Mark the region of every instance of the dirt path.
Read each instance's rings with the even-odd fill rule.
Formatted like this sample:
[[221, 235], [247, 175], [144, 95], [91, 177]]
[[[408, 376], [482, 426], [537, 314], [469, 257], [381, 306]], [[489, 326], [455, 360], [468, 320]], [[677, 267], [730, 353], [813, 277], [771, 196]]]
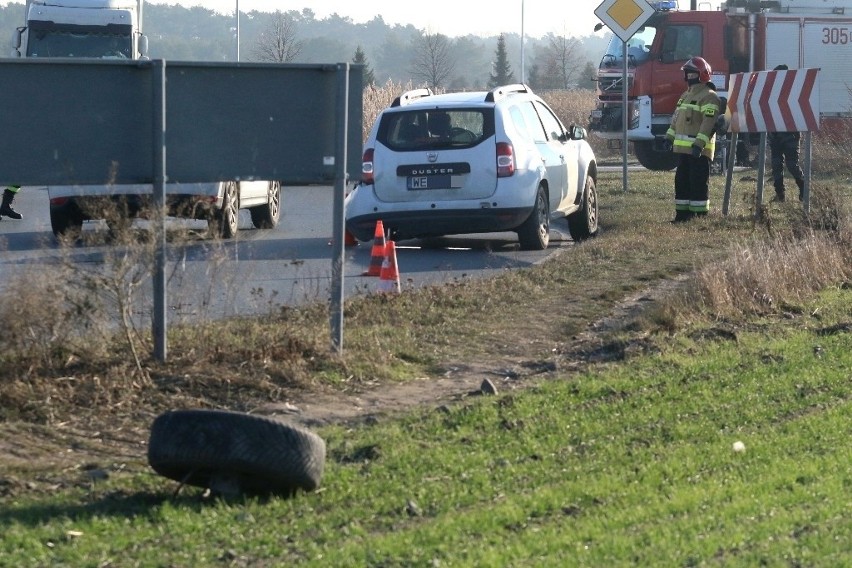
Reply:
[[487, 363], [452, 363], [444, 365], [446, 370], [442, 376], [419, 379], [404, 384], [365, 389], [353, 394], [315, 394], [296, 400], [258, 407], [254, 413], [281, 417], [310, 427], [361, 419], [372, 419], [422, 405], [437, 406], [459, 400], [465, 397], [483, 394], [483, 382], [488, 381], [498, 392], [524, 387], [532, 378], [539, 378], [568, 370], [581, 353], [586, 361], [607, 358], [601, 351], [604, 347], [602, 338], [611, 333], [622, 329], [656, 301], [670, 294], [682, 284], [684, 277], [665, 281], [628, 297], [616, 304], [609, 315], [592, 323], [568, 345], [564, 345], [551, 361], [526, 360], [511, 356]]

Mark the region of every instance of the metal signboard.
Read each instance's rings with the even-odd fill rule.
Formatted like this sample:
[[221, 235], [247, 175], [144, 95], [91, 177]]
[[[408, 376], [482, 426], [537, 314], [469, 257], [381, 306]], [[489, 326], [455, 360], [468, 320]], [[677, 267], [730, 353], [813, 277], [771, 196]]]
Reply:
[[598, 18], [608, 27], [612, 30], [615, 35], [625, 42], [631, 38], [656, 10], [645, 0], [604, 0], [594, 11]]
[[794, 132], [815, 131], [819, 129], [820, 104], [819, 69], [797, 69], [793, 70], [773, 70], [732, 75], [729, 105], [731, 112], [731, 131], [736, 132]]
[[[165, 152], [168, 181], [186, 183], [241, 179], [275, 179], [287, 184], [328, 183], [334, 180], [338, 113], [338, 68], [334, 65], [257, 64], [168, 61], [165, 65]], [[0, 131], [8, 134], [0, 138], [0, 154], [5, 157], [0, 169], [0, 183], [28, 185], [80, 185], [150, 183], [154, 181], [153, 155], [160, 150], [155, 139], [155, 93], [162, 81], [153, 73], [153, 61], [113, 61], [66, 59], [0, 59], [0, 84], [7, 86], [0, 93]], [[349, 75], [347, 158], [350, 177], [360, 176], [362, 140], [362, 66], [352, 66]]]

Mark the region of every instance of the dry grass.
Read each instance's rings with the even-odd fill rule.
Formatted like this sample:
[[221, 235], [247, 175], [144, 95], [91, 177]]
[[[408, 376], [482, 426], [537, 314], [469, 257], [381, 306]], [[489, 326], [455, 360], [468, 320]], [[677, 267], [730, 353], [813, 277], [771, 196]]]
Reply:
[[687, 321], [698, 316], [740, 321], [749, 317], [796, 310], [818, 291], [833, 287], [849, 288], [852, 284], [852, 201], [848, 187], [841, 191], [817, 182], [812, 188], [810, 213], [806, 215], [798, 205], [786, 207], [773, 215], [766, 211], [763, 225], [767, 230], [767, 238], [751, 238], [733, 245], [727, 258], [721, 262], [698, 267], [684, 287], [685, 291], [672, 297], [657, 316], [661, 319]]
[[410, 81], [406, 83], [399, 83], [389, 80], [385, 85], [380, 88], [373, 86], [369, 86], [364, 89], [363, 98], [363, 120], [362, 124], [363, 132], [363, 140], [366, 141], [378, 115], [381, 111], [390, 106], [395, 98], [405, 92], [422, 86], [416, 86]]

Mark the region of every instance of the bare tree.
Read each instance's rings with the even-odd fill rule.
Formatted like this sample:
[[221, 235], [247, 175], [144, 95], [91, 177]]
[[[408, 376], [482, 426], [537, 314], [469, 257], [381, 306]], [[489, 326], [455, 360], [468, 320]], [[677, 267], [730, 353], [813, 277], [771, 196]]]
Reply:
[[439, 33], [432, 33], [427, 30], [418, 40], [412, 65], [412, 77], [425, 82], [431, 89], [438, 89], [444, 87], [447, 79], [453, 73], [456, 62], [450, 50], [450, 43], [448, 37]]
[[547, 46], [544, 51], [545, 62], [543, 66], [545, 73], [554, 83], [555, 88], [567, 89], [574, 86], [578, 81], [586, 63], [580, 41], [573, 37], [557, 36], [551, 33], [547, 37]]
[[270, 18], [268, 24], [257, 38], [254, 50], [254, 55], [258, 61], [283, 63], [292, 62], [302, 50], [303, 42], [297, 39], [296, 24], [292, 16], [277, 10]]

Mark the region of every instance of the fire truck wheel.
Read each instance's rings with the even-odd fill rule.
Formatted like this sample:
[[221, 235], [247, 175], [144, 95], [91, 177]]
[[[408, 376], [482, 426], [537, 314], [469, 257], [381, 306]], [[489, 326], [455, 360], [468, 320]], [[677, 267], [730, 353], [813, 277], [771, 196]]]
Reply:
[[649, 170], [656, 171], [670, 171], [676, 167], [679, 159], [677, 155], [671, 152], [654, 150], [653, 142], [634, 142], [634, 151], [638, 161], [644, 167]]

